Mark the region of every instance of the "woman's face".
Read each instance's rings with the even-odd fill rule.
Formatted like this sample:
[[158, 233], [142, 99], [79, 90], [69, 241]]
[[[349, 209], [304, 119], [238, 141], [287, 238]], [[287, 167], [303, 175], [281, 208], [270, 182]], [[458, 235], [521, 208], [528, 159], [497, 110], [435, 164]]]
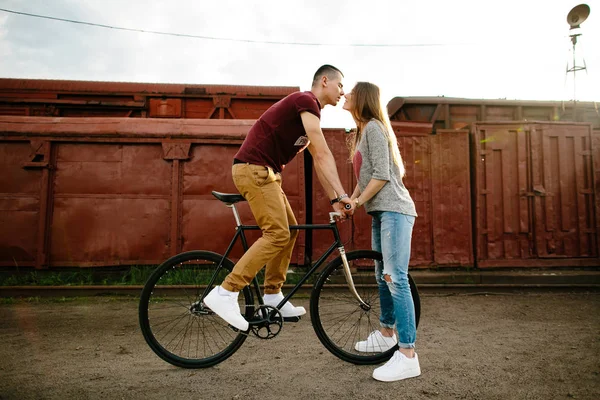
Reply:
[[343, 105], [343, 109], [351, 112], [354, 106], [353, 99], [352, 101], [353, 91], [350, 91], [344, 95], [345, 99], [345, 101]]

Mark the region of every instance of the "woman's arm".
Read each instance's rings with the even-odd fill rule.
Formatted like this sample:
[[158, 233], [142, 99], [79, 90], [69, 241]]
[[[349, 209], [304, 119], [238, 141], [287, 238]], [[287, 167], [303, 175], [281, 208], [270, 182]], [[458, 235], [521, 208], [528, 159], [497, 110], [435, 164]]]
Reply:
[[371, 121], [366, 125], [363, 140], [367, 141], [367, 155], [362, 155], [368, 158], [373, 169], [370, 181], [362, 192], [354, 201], [356, 207], [362, 205], [378, 193], [390, 179], [389, 168], [389, 145], [383, 131], [378, 123]]
[[387, 180], [381, 180], [372, 178], [367, 185], [364, 191], [358, 196], [354, 199], [356, 209], [361, 206], [365, 203], [365, 202], [369, 200], [379, 192], [387, 182]]

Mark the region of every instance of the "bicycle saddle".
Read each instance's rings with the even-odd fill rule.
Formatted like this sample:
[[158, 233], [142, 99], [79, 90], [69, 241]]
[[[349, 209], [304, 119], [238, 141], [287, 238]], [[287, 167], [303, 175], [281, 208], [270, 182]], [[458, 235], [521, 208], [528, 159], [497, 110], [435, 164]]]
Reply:
[[233, 194], [223, 193], [215, 191], [212, 191], [212, 194], [218, 199], [223, 202], [227, 204], [234, 204], [241, 201], [245, 201], [245, 198], [240, 194]]

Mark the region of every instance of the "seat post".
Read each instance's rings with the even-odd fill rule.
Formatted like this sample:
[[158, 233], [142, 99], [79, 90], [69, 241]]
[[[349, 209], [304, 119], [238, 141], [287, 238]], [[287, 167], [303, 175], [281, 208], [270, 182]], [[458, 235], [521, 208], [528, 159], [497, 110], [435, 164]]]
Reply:
[[227, 207], [233, 208], [232, 209], [236, 223], [236, 227], [238, 227], [242, 225], [240, 217], [236, 207], [235, 208], [235, 204], [227, 204]]

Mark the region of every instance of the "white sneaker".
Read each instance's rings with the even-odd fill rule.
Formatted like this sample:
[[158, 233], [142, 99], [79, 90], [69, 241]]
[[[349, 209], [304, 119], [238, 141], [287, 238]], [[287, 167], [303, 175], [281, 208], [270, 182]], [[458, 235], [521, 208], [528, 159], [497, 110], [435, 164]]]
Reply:
[[355, 344], [355, 350], [362, 352], [384, 352], [394, 347], [397, 343], [395, 332], [392, 337], [387, 337], [383, 336], [379, 330], [374, 330], [368, 337], [366, 341], [360, 341]]
[[[306, 314], [305, 308], [301, 306], [296, 307], [292, 305], [290, 301], [287, 301], [279, 310], [281, 313], [282, 317], [297, 317]], [[263, 297], [264, 304], [270, 306], [275, 307], [284, 299], [284, 295], [280, 292], [276, 294], [265, 294]]]
[[206, 306], [207, 306], [215, 313], [229, 324], [242, 331], [247, 331], [249, 327], [249, 323], [244, 318], [240, 312], [238, 301], [239, 292], [230, 292], [216, 285], [203, 300]]
[[373, 378], [379, 381], [389, 382], [396, 381], [419, 376], [421, 373], [418, 357], [416, 353], [413, 358], [409, 358], [404, 355], [400, 351], [396, 351], [390, 360], [382, 366], [375, 369], [373, 373]]

